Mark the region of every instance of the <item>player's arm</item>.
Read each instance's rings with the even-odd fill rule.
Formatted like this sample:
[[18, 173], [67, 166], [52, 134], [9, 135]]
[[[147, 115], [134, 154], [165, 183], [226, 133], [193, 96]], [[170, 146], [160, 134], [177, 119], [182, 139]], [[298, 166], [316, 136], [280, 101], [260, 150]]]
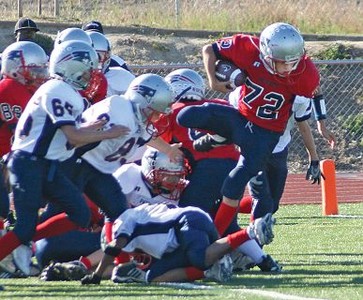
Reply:
[[306, 180], [310, 180], [312, 184], [316, 183], [320, 184], [321, 176], [320, 165], [315, 143], [312, 135], [311, 128], [307, 120], [303, 120], [305, 121], [297, 122], [298, 127], [303, 139], [304, 144], [308, 153], [310, 162], [308, 170], [306, 174]]
[[182, 143], [178, 143], [170, 144], [166, 142], [160, 137], [158, 137], [151, 139], [147, 144], [147, 145], [157, 149], [158, 150], [168, 155], [171, 160], [174, 161], [179, 161], [184, 158], [183, 157], [183, 152], [179, 149], [182, 145]]
[[111, 127], [107, 130], [101, 131], [91, 130], [86, 127], [81, 128], [77, 128], [73, 125], [64, 125], [60, 127], [66, 137], [68, 141], [72, 146], [79, 147], [83, 145], [108, 139], [116, 138], [120, 136], [126, 135], [130, 132], [129, 128], [121, 125], [115, 125]]
[[227, 93], [231, 91], [231, 89], [227, 86], [229, 86], [229, 82], [222, 82], [217, 80], [215, 76], [215, 64], [217, 60], [217, 57], [212, 46], [216, 44], [210, 44], [205, 46], [204, 46], [202, 50], [203, 62], [209, 83], [211, 89], [225, 93]]
[[325, 121], [327, 117], [326, 114], [326, 108], [325, 99], [322, 92], [322, 91], [319, 85], [312, 99], [314, 113], [315, 119], [317, 122], [317, 126], [319, 134], [327, 140], [333, 150], [334, 147], [336, 142], [336, 138], [334, 134], [326, 128], [326, 126]]
[[307, 120], [303, 120], [305, 121], [297, 122], [297, 123], [300, 133], [303, 139], [304, 144], [308, 153], [310, 162], [314, 160], [318, 162], [319, 158], [317, 152], [316, 147], [313, 136], [311, 130], [311, 128]]

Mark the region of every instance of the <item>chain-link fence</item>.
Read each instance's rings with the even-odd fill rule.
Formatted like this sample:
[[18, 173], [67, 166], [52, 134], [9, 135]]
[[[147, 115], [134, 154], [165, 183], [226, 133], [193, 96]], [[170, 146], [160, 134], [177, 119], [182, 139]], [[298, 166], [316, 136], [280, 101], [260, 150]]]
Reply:
[[[333, 151], [324, 139], [318, 134], [315, 121], [311, 118], [311, 125], [319, 153], [321, 159], [331, 158], [336, 161], [336, 166], [338, 171], [363, 171], [363, 60], [357, 60], [355, 61], [315, 61], [320, 71], [322, 80], [321, 85], [326, 99], [328, 116], [327, 125], [329, 129], [333, 131], [337, 138], [337, 143], [336, 147]], [[290, 145], [289, 166], [291, 172], [301, 172], [306, 169], [308, 162], [308, 157], [300, 135], [298, 131], [294, 128], [292, 141]], [[139, 65], [131, 66], [133, 71], [138, 75], [143, 73], [152, 72], [164, 76], [168, 73], [176, 69], [186, 67], [191, 68], [205, 75], [203, 65], [199, 64], [172, 64], [170, 65]], [[207, 98], [225, 98], [226, 95], [207, 89]]]

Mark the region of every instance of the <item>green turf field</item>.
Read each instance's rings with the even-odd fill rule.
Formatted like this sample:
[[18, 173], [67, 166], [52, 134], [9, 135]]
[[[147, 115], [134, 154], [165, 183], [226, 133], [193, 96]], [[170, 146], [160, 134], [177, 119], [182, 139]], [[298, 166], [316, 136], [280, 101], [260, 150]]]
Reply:
[[[170, 286], [164, 285], [114, 284], [110, 281], [103, 281], [100, 286], [82, 286], [77, 282], [42, 282], [36, 278], [24, 279], [1, 279], [0, 283], [5, 287], [6, 291], [0, 291], [0, 299], [74, 299], [191, 299], [195, 300], [200, 299], [252, 299], [256, 300], [265, 299], [277, 299], [296, 300], [317, 299], [358, 300], [363, 299], [363, 202], [356, 204], [339, 204], [339, 211], [342, 217], [321, 217], [321, 205], [294, 205], [282, 206], [276, 215], [278, 223], [275, 227], [276, 238], [273, 243], [264, 249], [284, 266], [284, 272], [279, 275], [264, 274], [255, 269], [236, 274], [230, 282], [222, 285], [201, 281], [196, 283]], [[247, 216], [240, 220], [242, 224], [248, 220]]]

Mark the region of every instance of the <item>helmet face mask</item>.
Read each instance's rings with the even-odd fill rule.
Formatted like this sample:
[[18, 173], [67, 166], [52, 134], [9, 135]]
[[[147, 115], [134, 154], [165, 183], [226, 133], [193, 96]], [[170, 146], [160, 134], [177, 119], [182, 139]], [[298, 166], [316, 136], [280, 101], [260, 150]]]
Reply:
[[[265, 28], [260, 35], [260, 42], [259, 47], [261, 54], [261, 58], [266, 68], [270, 73], [282, 76], [287, 75], [296, 69], [305, 54], [304, 41], [299, 31], [290, 24], [282, 23], [274, 23]], [[286, 69], [290, 71], [281, 73], [276, 66], [278, 64], [283, 65], [283, 64], [287, 65]]]
[[181, 193], [187, 185], [188, 181], [184, 179], [186, 175], [186, 169], [184, 165], [184, 160], [177, 162], [172, 162], [166, 154], [156, 150], [157, 149], [148, 148], [143, 156], [141, 166], [142, 172], [147, 181], [152, 188], [154, 193], [159, 194], [168, 199], [173, 200], [179, 200]]
[[52, 77], [60, 77], [74, 88], [78, 90], [82, 90], [86, 89], [90, 81], [94, 71], [98, 69], [98, 58], [94, 49], [86, 43], [81, 41], [76, 41], [68, 41], [63, 43], [54, 49], [50, 57], [49, 69]]
[[172, 87], [175, 94], [175, 101], [179, 101], [181, 99], [196, 100], [200, 100], [204, 98], [205, 94], [205, 84], [203, 79], [196, 71], [185, 68], [181, 68], [183, 69], [178, 69], [168, 74], [165, 79]]
[[49, 75], [48, 70], [48, 59], [46, 54], [40, 46], [32, 42], [26, 41], [19, 42], [16, 42], [7, 47], [2, 54], [2, 62], [1, 73], [7, 77], [12, 78], [25, 85], [37, 88], [48, 79]]

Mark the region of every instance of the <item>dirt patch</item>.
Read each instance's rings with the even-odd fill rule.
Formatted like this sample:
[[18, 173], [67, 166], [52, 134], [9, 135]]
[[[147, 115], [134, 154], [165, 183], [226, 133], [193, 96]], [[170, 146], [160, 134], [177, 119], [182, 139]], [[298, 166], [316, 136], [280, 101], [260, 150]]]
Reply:
[[[202, 46], [215, 40], [222, 33], [214, 32], [186, 31], [177, 31], [158, 29], [134, 27], [105, 27], [105, 32], [111, 43], [113, 53], [122, 56], [129, 65], [142, 65], [180, 63], [198, 63], [202, 62], [201, 51]], [[363, 37], [328, 37], [316, 36], [316, 41], [314, 41], [314, 37], [310, 35], [306, 37], [306, 48], [309, 55], [313, 57], [325, 50], [335, 43], [340, 43], [349, 48], [352, 59], [363, 58]], [[0, 51], [15, 40], [13, 33], [15, 22], [0, 22]], [[80, 27], [80, 24], [63, 24], [39, 23], [38, 26], [42, 32], [55, 38], [57, 32], [68, 27]]]

